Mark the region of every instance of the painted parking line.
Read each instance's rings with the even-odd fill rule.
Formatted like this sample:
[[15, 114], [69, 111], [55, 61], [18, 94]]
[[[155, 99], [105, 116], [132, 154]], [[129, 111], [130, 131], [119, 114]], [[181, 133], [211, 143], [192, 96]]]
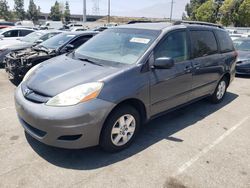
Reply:
[[217, 145], [219, 144], [227, 137], [231, 134], [238, 128], [246, 122], [247, 122], [248, 119], [250, 119], [249, 115], [248, 117], [243, 118], [240, 122], [235, 125], [230, 129], [227, 131], [217, 139], [214, 142], [203, 149], [196, 155], [188, 161], [182, 165], [182, 166], [178, 168], [178, 170], [174, 175], [174, 177], [179, 175], [183, 173], [184, 172], [197, 161], [211, 150]]

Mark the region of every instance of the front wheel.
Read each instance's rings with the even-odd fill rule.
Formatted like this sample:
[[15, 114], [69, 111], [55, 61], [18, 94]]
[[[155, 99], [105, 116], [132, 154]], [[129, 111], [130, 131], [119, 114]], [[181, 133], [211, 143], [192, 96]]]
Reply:
[[216, 104], [222, 102], [224, 98], [227, 91], [228, 83], [226, 79], [227, 78], [223, 78], [219, 83], [216, 88], [214, 93], [213, 94], [210, 98], [210, 100], [211, 102]]
[[112, 112], [109, 116], [103, 128], [100, 140], [100, 145], [105, 151], [112, 152], [116, 152], [124, 149], [128, 147], [133, 141], [138, 132], [140, 125], [140, 116], [137, 110], [131, 106], [123, 106], [119, 107]]

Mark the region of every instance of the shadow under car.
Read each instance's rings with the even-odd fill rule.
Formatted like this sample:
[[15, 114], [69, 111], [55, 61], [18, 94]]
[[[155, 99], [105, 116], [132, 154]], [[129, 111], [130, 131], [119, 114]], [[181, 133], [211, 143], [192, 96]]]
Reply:
[[205, 100], [200, 101], [192, 104], [180, 109], [169, 113], [151, 121], [147, 124], [142, 127], [140, 132], [134, 142], [129, 148], [122, 151], [118, 153], [112, 153], [112, 154], [104, 152], [98, 147], [94, 147], [85, 149], [76, 150], [62, 149], [48, 146], [39, 142], [27, 134], [25, 134], [28, 142], [35, 152], [44, 159], [50, 163], [57, 166], [64, 168], [80, 170], [88, 170], [101, 168], [118, 162], [126, 159], [138, 153], [163, 140], [166, 139], [170, 141], [179, 143], [184, 142], [184, 140], [170, 136], [190, 126], [221, 109], [229, 104], [236, 99], [238, 95], [228, 92], [223, 102], [219, 104], [215, 105], [209, 103]]

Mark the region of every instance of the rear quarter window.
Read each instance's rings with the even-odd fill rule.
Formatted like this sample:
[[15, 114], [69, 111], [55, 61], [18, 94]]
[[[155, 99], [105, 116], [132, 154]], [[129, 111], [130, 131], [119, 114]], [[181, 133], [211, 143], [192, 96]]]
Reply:
[[211, 31], [191, 31], [191, 40], [193, 48], [193, 54], [194, 58], [202, 57], [218, 53], [218, 47], [216, 39], [214, 33]]
[[33, 32], [32, 30], [20, 30], [19, 32], [20, 34], [18, 35], [23, 37]]
[[216, 35], [217, 35], [220, 46], [220, 49], [222, 53], [231, 52], [235, 50], [234, 47], [233, 43], [230, 37], [226, 31], [216, 31]]

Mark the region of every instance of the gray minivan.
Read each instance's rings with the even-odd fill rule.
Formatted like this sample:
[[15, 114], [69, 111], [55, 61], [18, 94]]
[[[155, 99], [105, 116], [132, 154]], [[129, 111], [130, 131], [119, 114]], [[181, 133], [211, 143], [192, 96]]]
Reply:
[[39, 141], [52, 146], [75, 149], [99, 145], [106, 151], [119, 151], [129, 146], [136, 136], [141, 125], [150, 120], [162, 114], [204, 98], [209, 97], [214, 104], [222, 101], [226, 93], [227, 88], [234, 78], [237, 54], [234, 49], [233, 44], [226, 30], [219, 26], [207, 23], [179, 22], [174, 24], [164, 23], [154, 23], [134, 24], [116, 27], [107, 30], [94, 37], [72, 53], [56, 57], [34, 67], [29, 71], [17, 89], [15, 95], [16, 109], [21, 123], [27, 133]]

